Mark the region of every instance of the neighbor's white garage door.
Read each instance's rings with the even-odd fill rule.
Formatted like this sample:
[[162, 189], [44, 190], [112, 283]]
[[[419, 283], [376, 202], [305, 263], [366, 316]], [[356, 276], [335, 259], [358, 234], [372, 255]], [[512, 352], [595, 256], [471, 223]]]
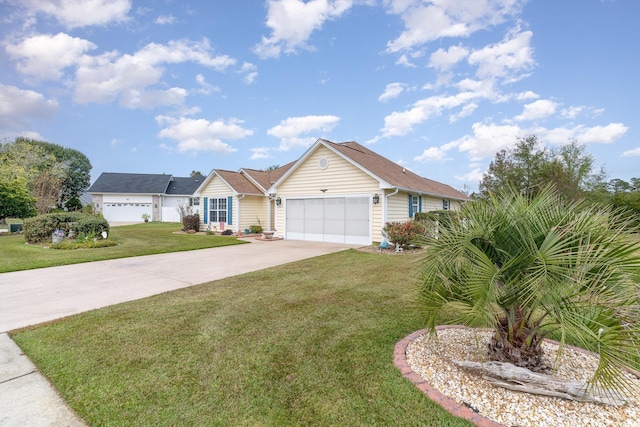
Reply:
[[142, 215], [144, 213], [151, 215], [152, 211], [151, 203], [118, 203], [112, 202], [110, 203], [104, 203], [103, 210], [103, 215], [107, 221], [118, 222], [143, 222]]
[[286, 238], [296, 240], [320, 241], [329, 242], [366, 245], [371, 244], [371, 237], [369, 197], [333, 197], [329, 198], [286, 199]]

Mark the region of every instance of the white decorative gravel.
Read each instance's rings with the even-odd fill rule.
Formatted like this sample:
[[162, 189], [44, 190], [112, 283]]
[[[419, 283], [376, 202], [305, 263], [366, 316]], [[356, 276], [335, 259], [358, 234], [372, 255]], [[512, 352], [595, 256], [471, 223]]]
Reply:
[[[630, 400], [628, 405], [616, 407], [580, 402], [513, 391], [494, 386], [479, 376], [457, 367], [449, 360], [460, 360], [481, 361], [486, 352], [486, 345], [490, 338], [490, 332], [461, 327], [439, 330], [436, 339], [428, 334], [421, 335], [407, 346], [406, 355], [409, 366], [426, 381], [445, 395], [453, 399], [462, 405], [466, 404], [478, 410], [481, 415], [507, 426], [530, 427], [566, 427], [640, 426], [640, 400], [636, 398]], [[587, 381], [592, 375], [598, 363], [597, 356], [565, 346], [564, 352], [554, 372], [554, 376], [567, 379]], [[557, 347], [555, 343], [544, 342], [543, 347], [546, 358], [553, 362], [556, 357]], [[640, 380], [633, 378], [640, 387]]]

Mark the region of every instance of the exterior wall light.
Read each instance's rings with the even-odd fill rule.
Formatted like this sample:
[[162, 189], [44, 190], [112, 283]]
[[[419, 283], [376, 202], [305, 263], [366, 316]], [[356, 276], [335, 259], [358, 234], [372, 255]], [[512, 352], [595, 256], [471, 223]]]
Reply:
[[275, 201], [277, 206], [280, 206], [282, 202], [282, 201], [280, 197], [277, 197]]
[[375, 205], [379, 203], [380, 199], [379, 195], [376, 192], [373, 196], [373, 204]]

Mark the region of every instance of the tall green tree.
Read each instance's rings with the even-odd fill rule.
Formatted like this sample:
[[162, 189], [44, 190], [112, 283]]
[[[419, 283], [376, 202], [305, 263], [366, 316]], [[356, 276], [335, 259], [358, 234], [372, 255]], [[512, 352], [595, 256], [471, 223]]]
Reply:
[[514, 147], [509, 149], [504, 149], [498, 152], [483, 177], [479, 187], [481, 197], [486, 197], [491, 193], [499, 193], [513, 189], [524, 195], [534, 196], [543, 188], [548, 185], [553, 184], [561, 195], [568, 198], [574, 198], [582, 196], [585, 192], [598, 184], [598, 175], [592, 173], [593, 167], [593, 157], [588, 153], [583, 145], [578, 144], [575, 140], [556, 149], [549, 150], [543, 146], [536, 136], [532, 135], [525, 138], [518, 138]]
[[45, 142], [19, 137], [13, 142], [0, 144], [0, 179], [10, 180], [19, 178], [25, 180], [28, 188], [34, 197], [39, 198], [38, 189], [43, 187], [38, 185], [40, 177], [44, 174], [54, 178], [57, 185], [57, 195], [55, 204], [59, 207], [64, 207], [67, 201], [79, 197], [89, 186], [91, 165], [89, 159], [83, 154], [76, 150]]
[[8, 180], [0, 179], [0, 223], [4, 223], [7, 218], [27, 218], [35, 215], [35, 205], [36, 199], [30, 195], [24, 179], [19, 179]]
[[640, 295], [637, 290], [640, 279], [640, 241], [629, 226], [627, 216], [611, 208], [563, 198], [550, 188], [544, 188], [533, 199], [514, 190], [465, 204], [460, 212], [460, 220], [441, 230], [437, 238], [427, 238], [426, 249], [420, 268], [420, 301], [430, 332], [443, 319], [453, 324], [492, 328], [494, 332], [488, 351], [489, 358], [536, 370], [544, 367], [542, 340], [553, 332], [563, 346], [567, 340], [599, 355], [599, 365], [590, 384], [625, 392], [628, 383], [623, 372], [628, 366], [637, 369], [640, 346]]

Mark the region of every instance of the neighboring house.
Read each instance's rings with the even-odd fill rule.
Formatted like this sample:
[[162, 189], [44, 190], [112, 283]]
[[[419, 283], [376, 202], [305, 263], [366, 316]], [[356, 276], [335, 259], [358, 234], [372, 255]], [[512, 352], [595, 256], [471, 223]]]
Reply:
[[[193, 201], [192, 196], [194, 192], [205, 178], [199, 175], [189, 178], [175, 177], [165, 174], [102, 173], [99, 177], [87, 191], [92, 196], [95, 212], [101, 212], [106, 219], [111, 222], [143, 222], [143, 214], [149, 215], [150, 221], [180, 222], [180, 209], [191, 205]], [[196, 206], [191, 207], [195, 214], [199, 208], [195, 199]]]
[[214, 169], [193, 195], [200, 197], [204, 215], [200, 216], [205, 226], [238, 231], [260, 224], [267, 230], [276, 230], [275, 236], [299, 240], [338, 242], [367, 245], [382, 239], [382, 228], [386, 222], [407, 221], [418, 212], [445, 209], [458, 209], [468, 197], [450, 186], [421, 177], [355, 142], [334, 143], [320, 138], [297, 161], [270, 172], [245, 169], [235, 172]]

